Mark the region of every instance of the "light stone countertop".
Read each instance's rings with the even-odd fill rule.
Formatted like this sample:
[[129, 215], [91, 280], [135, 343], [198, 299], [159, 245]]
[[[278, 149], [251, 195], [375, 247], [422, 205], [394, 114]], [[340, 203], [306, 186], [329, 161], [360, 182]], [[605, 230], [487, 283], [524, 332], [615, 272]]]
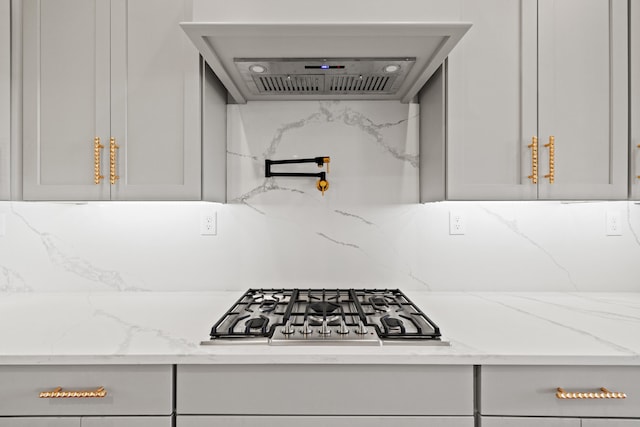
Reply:
[[342, 346], [270, 346], [263, 344], [201, 346], [200, 341], [208, 339], [210, 328], [241, 295], [242, 291], [229, 292], [198, 292], [10, 293], [0, 296], [0, 364], [272, 364], [486, 364], [640, 365], [640, 293], [529, 293], [405, 292], [440, 328], [450, 346], [399, 345], [376, 347]]

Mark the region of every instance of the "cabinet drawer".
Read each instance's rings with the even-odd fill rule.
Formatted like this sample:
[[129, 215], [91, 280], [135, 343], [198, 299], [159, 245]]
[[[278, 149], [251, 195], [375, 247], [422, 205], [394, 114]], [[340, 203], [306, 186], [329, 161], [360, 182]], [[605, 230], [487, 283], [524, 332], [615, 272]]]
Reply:
[[233, 427], [263, 427], [268, 426], [291, 427], [391, 427], [474, 427], [474, 417], [395, 417], [333, 416], [217, 416], [178, 416], [176, 427], [212, 427], [216, 426]]
[[471, 366], [366, 365], [184, 365], [177, 368], [177, 414], [244, 415], [415, 415], [473, 415], [473, 371]]
[[480, 426], [483, 427], [582, 427], [581, 420], [578, 418], [537, 418], [515, 417], [488, 417], [482, 416], [480, 419]]
[[[0, 366], [0, 416], [14, 416], [27, 415], [31, 416], [50, 415], [76, 416], [81, 415], [169, 415], [172, 411], [172, 366], [158, 366], [154, 365], [138, 366], [110, 365], [108, 366]], [[95, 390], [103, 386], [107, 393], [103, 398], [39, 398], [40, 393], [54, 390], [59, 387], [64, 391], [76, 391]]]
[[106, 417], [102, 418], [92, 417], [83, 417], [81, 420], [81, 427], [172, 427], [172, 419], [170, 416], [160, 417]]
[[[482, 366], [480, 373], [480, 414], [485, 415], [563, 416], [570, 417], [640, 417], [640, 367], [570, 366]], [[600, 388], [604, 387], [613, 392], [626, 392], [626, 399], [558, 399], [555, 394], [559, 386], [567, 392], [586, 392], [601, 393]]]
[[164, 417], [106, 417], [102, 418], [84, 417], [67, 417], [63, 418], [53, 417], [15, 417], [0, 418], [0, 427], [172, 427], [171, 417], [168, 416]]

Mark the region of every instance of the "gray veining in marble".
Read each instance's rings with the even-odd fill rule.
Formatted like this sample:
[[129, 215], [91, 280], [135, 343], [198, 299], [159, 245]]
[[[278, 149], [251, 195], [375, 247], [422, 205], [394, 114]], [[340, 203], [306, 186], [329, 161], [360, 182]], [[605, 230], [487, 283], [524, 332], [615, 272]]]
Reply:
[[125, 282], [119, 272], [107, 270], [98, 267], [91, 262], [77, 255], [63, 249], [64, 243], [57, 237], [49, 233], [40, 231], [30, 223], [26, 217], [18, 212], [12, 204], [11, 209], [13, 214], [22, 221], [29, 230], [38, 236], [47, 253], [51, 263], [68, 272], [118, 291], [143, 291], [147, 290], [140, 287], [130, 285]]
[[[555, 320], [533, 312], [525, 308], [489, 297], [474, 293], [473, 295], [478, 298], [482, 299], [501, 306], [513, 311], [526, 315], [550, 324], [556, 327], [570, 331], [589, 338], [600, 343], [610, 347], [616, 351], [631, 355], [637, 355], [637, 351], [627, 347], [611, 341], [605, 337], [596, 335], [582, 328], [570, 325], [568, 322], [564, 321]], [[544, 327], [541, 327], [539, 333], [543, 334], [545, 331]]]
[[27, 285], [22, 277], [19, 273], [1, 265], [0, 266], [0, 293], [5, 292], [31, 292], [34, 290]]
[[574, 290], [578, 290], [578, 286], [573, 279], [570, 271], [558, 262], [554, 256], [546, 249], [529, 236], [519, 230], [517, 220], [509, 221], [498, 214], [484, 207], [483, 210], [504, 225], [514, 233], [521, 237], [547, 256], [557, 267], [565, 273], [568, 280]]

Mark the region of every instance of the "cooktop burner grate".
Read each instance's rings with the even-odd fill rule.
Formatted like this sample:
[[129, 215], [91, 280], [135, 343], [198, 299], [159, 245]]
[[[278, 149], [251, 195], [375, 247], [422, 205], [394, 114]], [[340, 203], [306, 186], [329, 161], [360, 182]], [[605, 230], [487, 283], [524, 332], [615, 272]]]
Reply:
[[274, 344], [299, 344], [303, 343], [379, 345], [384, 342], [442, 343], [439, 327], [399, 290], [394, 289], [248, 289], [211, 329], [211, 342], [241, 342], [245, 339], [256, 339]]

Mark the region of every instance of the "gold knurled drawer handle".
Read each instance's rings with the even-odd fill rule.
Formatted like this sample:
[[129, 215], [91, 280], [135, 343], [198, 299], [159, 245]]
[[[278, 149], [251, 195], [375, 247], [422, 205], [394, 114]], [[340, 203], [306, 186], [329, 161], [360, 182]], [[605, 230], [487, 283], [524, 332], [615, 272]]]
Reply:
[[603, 387], [600, 388], [601, 392], [568, 392], [558, 386], [556, 394], [556, 398], [561, 399], [624, 399], [627, 397], [626, 393], [618, 392], [610, 392], [607, 388]]
[[47, 391], [39, 393], [39, 398], [103, 398], [107, 396], [107, 392], [102, 386], [95, 390], [69, 391], [63, 391], [61, 386], [51, 391]]

